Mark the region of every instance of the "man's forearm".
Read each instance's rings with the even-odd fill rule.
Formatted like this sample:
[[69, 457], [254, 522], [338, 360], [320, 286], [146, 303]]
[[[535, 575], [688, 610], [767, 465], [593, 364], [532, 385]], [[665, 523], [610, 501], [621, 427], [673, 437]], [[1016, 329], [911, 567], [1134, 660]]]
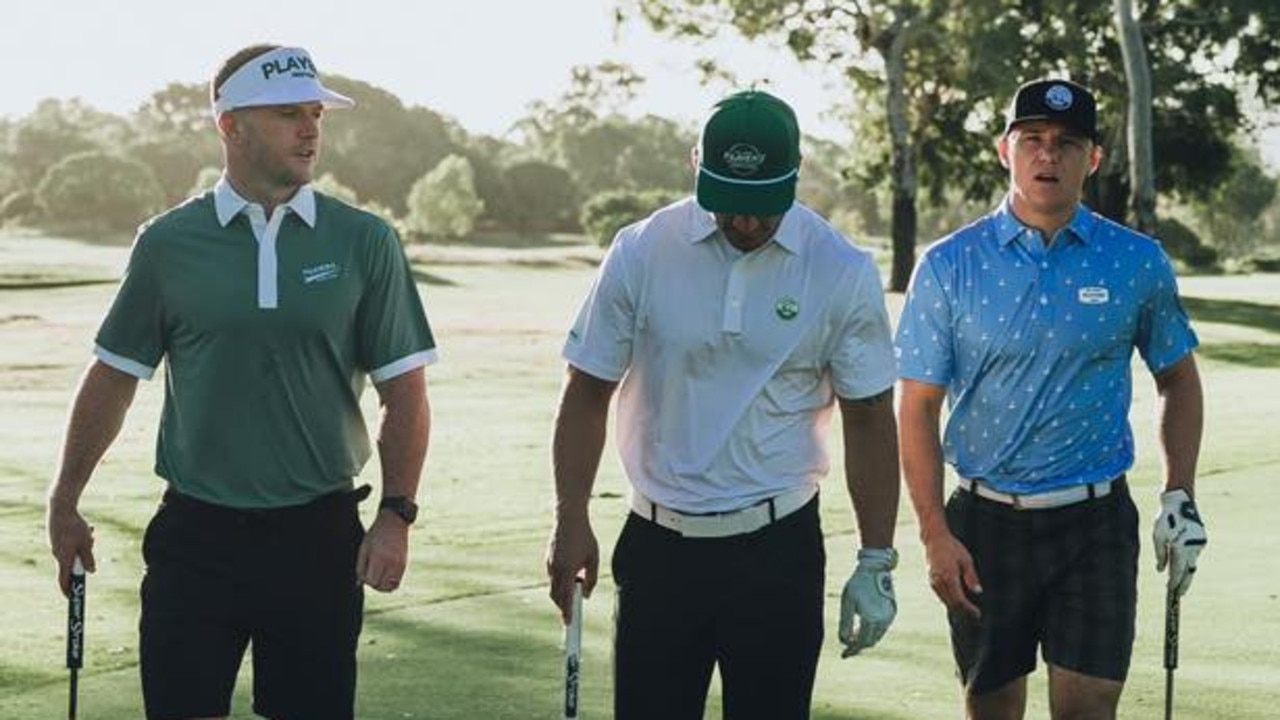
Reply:
[[939, 431], [939, 421], [944, 391], [915, 383], [904, 382], [902, 401], [899, 416], [903, 471], [909, 495], [919, 524], [921, 537], [925, 540], [946, 526], [944, 513], [943, 486], [944, 471]]
[[607, 431], [608, 407], [615, 384], [571, 370], [556, 418], [552, 449], [556, 496], [556, 516], [585, 515], [606, 441]]
[[378, 386], [382, 409], [378, 438], [378, 445], [384, 497], [416, 497], [426, 457], [430, 431], [430, 410], [427, 392], [425, 371], [419, 368], [386, 381]]
[[1194, 495], [1196, 470], [1203, 431], [1203, 391], [1197, 367], [1193, 356], [1189, 356], [1156, 377], [1158, 394], [1157, 405], [1158, 436], [1163, 458], [1166, 491], [1181, 488]]
[[874, 397], [855, 400], [840, 399], [844, 431], [846, 484], [853, 503], [863, 547], [880, 548], [893, 547], [900, 492], [896, 425], [893, 414], [892, 389]]
[[77, 390], [69, 416], [58, 471], [49, 491], [50, 506], [74, 509], [95, 468], [118, 435], [136, 391], [138, 379], [94, 360], [87, 369]]

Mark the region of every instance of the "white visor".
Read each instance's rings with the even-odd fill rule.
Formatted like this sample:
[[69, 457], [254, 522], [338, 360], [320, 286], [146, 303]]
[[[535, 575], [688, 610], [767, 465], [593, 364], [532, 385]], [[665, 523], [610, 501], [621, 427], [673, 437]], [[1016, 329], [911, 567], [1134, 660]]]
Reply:
[[327, 108], [350, 108], [355, 104], [352, 99], [328, 89], [321, 84], [318, 72], [307, 51], [300, 48], [279, 48], [253, 58], [232, 74], [218, 89], [218, 100], [212, 105], [215, 117], [227, 111], [248, 107], [320, 102]]

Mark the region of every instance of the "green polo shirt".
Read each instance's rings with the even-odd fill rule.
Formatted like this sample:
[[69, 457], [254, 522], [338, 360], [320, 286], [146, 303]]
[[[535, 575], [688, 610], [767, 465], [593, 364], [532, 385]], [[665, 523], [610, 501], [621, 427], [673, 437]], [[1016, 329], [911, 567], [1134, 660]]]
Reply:
[[220, 505], [242, 508], [280, 507], [302, 503], [326, 493], [348, 488], [372, 452], [359, 402], [367, 376], [378, 383], [435, 361], [435, 344], [414, 281], [395, 232], [380, 218], [304, 187], [266, 228], [253, 229], [252, 209], [224, 181], [216, 188], [148, 222], [136, 239], [125, 278], [96, 338], [96, 354], [104, 363], [146, 380], [165, 359], [165, 402], [158, 435], [155, 471], [179, 492]]

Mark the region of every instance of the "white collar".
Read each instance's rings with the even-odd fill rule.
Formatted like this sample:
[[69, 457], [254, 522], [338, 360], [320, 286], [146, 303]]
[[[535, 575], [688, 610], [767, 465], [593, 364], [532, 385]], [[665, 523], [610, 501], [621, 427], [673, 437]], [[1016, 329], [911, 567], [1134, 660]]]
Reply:
[[[799, 254], [801, 247], [799, 239], [799, 225], [802, 221], [801, 213], [797, 211], [799, 203], [794, 203], [786, 212], [774, 235], [769, 242], [777, 245], [791, 254]], [[703, 209], [693, 201], [689, 201], [690, 209], [687, 217], [688, 227], [687, 242], [697, 243], [708, 239], [716, 234], [718, 230], [713, 213]]]
[[[232, 186], [224, 174], [215, 185], [213, 192], [218, 221], [224, 227], [228, 225], [232, 219], [250, 205], [258, 205], [242, 197]], [[291, 199], [281, 205], [291, 210], [310, 227], [314, 228], [316, 223], [316, 205], [315, 196], [310, 184], [305, 184], [298, 189]]]

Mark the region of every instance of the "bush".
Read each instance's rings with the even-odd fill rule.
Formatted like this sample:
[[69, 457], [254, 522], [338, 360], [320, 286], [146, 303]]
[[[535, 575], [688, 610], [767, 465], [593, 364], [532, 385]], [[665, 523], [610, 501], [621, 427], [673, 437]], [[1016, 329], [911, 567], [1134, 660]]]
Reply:
[[147, 218], [163, 209], [165, 198], [163, 191], [150, 168], [139, 161], [102, 151], [93, 150], [69, 155], [48, 169], [35, 191], [36, 200], [46, 220], [70, 229], [90, 231], [131, 231]]
[[218, 181], [222, 176], [223, 170], [219, 167], [211, 167], [203, 167], [197, 174], [196, 180], [187, 194], [188, 197], [195, 197], [213, 189]]
[[1179, 260], [1191, 268], [1206, 269], [1216, 265], [1219, 258], [1217, 250], [1204, 244], [1194, 230], [1176, 219], [1164, 218], [1158, 221], [1157, 234], [1166, 252], [1173, 258]]
[[407, 198], [408, 214], [405, 220], [406, 226], [414, 232], [426, 235], [459, 238], [470, 234], [474, 227], [476, 218], [483, 212], [484, 203], [476, 194], [473, 169], [467, 158], [457, 155], [448, 155], [437, 166], [414, 183]]
[[681, 193], [668, 190], [651, 189], [642, 191], [622, 190], [607, 191], [593, 196], [582, 207], [580, 219], [583, 229], [603, 247], [609, 246], [618, 231], [681, 197]]
[[560, 166], [538, 160], [528, 160], [513, 164], [501, 171], [507, 205], [499, 215], [513, 229], [525, 233], [550, 232], [572, 232], [578, 229], [575, 216], [581, 197], [578, 187], [569, 172]]
[[0, 203], [0, 224], [8, 223], [27, 224], [39, 218], [39, 207], [34, 193], [27, 190], [20, 190], [12, 193], [3, 199]]

